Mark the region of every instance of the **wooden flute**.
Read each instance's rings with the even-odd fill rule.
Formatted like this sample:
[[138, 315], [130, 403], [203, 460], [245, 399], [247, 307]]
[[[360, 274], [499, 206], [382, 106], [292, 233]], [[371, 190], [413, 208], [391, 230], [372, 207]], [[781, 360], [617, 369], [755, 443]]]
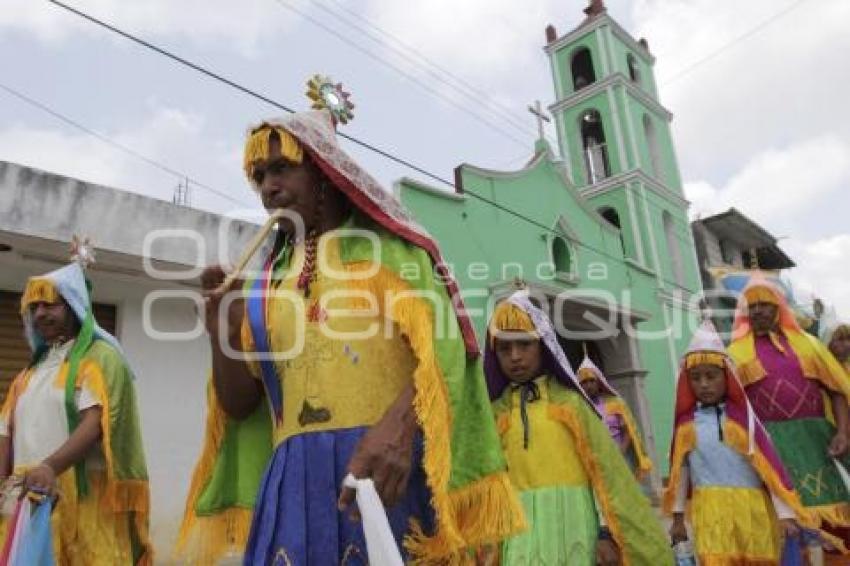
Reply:
[[285, 215], [284, 209], [277, 209], [271, 213], [267, 220], [251, 241], [243, 254], [240, 258], [234, 270], [226, 276], [224, 280], [213, 292], [217, 294], [222, 294], [229, 290], [231, 286], [242, 274], [248, 264], [274, 227], [277, 222]]

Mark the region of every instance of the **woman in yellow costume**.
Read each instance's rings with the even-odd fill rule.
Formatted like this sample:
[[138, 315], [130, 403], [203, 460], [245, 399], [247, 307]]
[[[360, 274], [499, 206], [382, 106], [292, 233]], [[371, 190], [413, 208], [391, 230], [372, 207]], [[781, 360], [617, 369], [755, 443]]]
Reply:
[[690, 499], [689, 512], [699, 564], [706, 566], [770, 566], [780, 563], [783, 536], [799, 537], [798, 520], [810, 527], [815, 527], [815, 520], [804, 510], [766, 431], [755, 415], [719, 336], [711, 323], [706, 321], [695, 333], [678, 375], [669, 482], [663, 498], [664, 511], [674, 517], [670, 533], [674, 544], [688, 539], [684, 515]]
[[[842, 538], [846, 547], [850, 540], [850, 491], [842, 479], [837, 465], [850, 466], [848, 454], [848, 401], [850, 397], [850, 379], [833, 355], [814, 337], [801, 330], [779, 287], [762, 274], [756, 274], [745, 288], [739, 300], [729, 352], [739, 371], [739, 375], [756, 414], [763, 423], [805, 507], [823, 523], [825, 530]], [[833, 564], [850, 564], [850, 557], [829, 555]]]
[[57, 564], [71, 566], [152, 564], [152, 550], [148, 539], [149, 489], [132, 373], [117, 340], [98, 325], [93, 316], [89, 288], [82, 266], [92, 258], [86, 247], [78, 247], [75, 262], [51, 273], [29, 279], [22, 297], [21, 310], [27, 337], [33, 352], [31, 364], [14, 379], [0, 417], [0, 475], [15, 474], [23, 488], [59, 496], [52, 518], [53, 552]]
[[598, 412], [602, 415], [612, 437], [635, 470], [637, 477], [641, 479], [652, 470], [652, 462], [646, 454], [641, 436], [631, 411], [626, 403], [616, 390], [611, 386], [600, 369], [593, 362], [585, 350], [585, 356], [576, 373], [580, 383], [585, 392], [594, 404]]
[[591, 401], [585, 396], [556, 338], [551, 323], [543, 311], [531, 303], [527, 293], [519, 291], [497, 306], [490, 322], [485, 357], [485, 371], [498, 429], [514, 487], [519, 491], [529, 524], [529, 531], [504, 541], [501, 550], [502, 565], [510, 566], [589, 566], [593, 565], [662, 566], [672, 563], [672, 554], [663, 530], [634, 476]]
[[264, 122], [250, 130], [245, 148], [244, 171], [267, 209], [288, 213], [278, 225], [278, 235], [260, 273], [245, 285], [247, 298], [219, 311], [222, 294], [214, 291], [225, 277], [221, 267], [208, 268], [202, 277], [208, 292], [207, 323], [213, 355], [213, 373], [206, 441], [192, 481], [181, 539], [192, 563], [212, 563], [227, 551], [244, 552], [244, 564], [331, 565], [366, 564], [369, 552], [361, 523], [350, 515], [354, 493], [343, 485], [345, 478], [372, 479], [385, 508], [395, 542], [407, 559], [439, 561], [467, 557], [467, 550], [502, 539], [523, 527], [522, 511], [510, 485], [492, 419], [472, 327], [434, 241], [409, 216], [396, 199], [341, 150], [336, 140], [335, 121], [347, 119], [346, 94], [327, 82], [316, 88], [319, 92], [332, 91], [328, 108]]

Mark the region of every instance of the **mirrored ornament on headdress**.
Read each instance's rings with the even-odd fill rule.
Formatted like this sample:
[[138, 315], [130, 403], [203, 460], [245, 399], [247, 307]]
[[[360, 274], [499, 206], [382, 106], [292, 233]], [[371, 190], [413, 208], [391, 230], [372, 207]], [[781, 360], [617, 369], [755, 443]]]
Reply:
[[334, 83], [330, 77], [317, 74], [308, 80], [307, 84], [308, 88], [307, 95], [313, 102], [311, 107], [316, 110], [328, 109], [333, 119], [334, 125], [338, 123], [347, 124], [353, 117], [353, 104], [350, 100], [350, 93], [343, 90], [342, 83]]
[[74, 234], [72, 238], [70, 249], [71, 255], [71, 261], [76, 262], [84, 269], [95, 263], [95, 252], [90, 240], [88, 237], [84, 237]]

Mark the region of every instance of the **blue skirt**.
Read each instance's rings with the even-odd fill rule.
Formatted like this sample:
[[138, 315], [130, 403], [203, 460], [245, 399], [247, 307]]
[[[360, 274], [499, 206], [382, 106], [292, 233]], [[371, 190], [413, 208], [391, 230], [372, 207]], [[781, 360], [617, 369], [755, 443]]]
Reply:
[[[344, 430], [307, 433], [291, 437], [278, 446], [266, 471], [258, 493], [250, 534], [244, 557], [244, 564], [252, 566], [337, 566], [359, 566], [368, 564], [365, 539], [360, 522], [351, 520], [337, 509], [340, 486], [347, 473], [347, 466], [356, 446], [368, 428], [360, 427]], [[425, 474], [422, 468], [422, 439], [415, 443], [413, 467], [405, 496], [397, 505], [387, 511], [391, 528], [400, 548], [411, 519], [418, 520], [425, 533], [432, 533], [434, 520]]]

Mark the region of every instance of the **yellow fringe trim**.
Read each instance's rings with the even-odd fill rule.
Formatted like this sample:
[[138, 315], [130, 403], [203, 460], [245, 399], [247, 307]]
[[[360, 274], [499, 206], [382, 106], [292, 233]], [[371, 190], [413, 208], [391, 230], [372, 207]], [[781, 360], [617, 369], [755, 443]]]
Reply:
[[510, 428], [510, 412], [504, 412], [496, 416], [496, 423], [497, 431], [500, 437], [504, 435]]
[[[226, 417], [218, 402], [210, 376], [207, 389], [207, 413], [203, 446], [200, 457], [193, 472], [182, 521], [177, 540], [175, 553], [183, 555], [188, 554], [190, 541], [199, 541], [198, 545], [193, 544], [192, 553], [211, 557], [211, 564], [216, 562], [219, 557], [215, 552], [228, 550], [219, 546], [214, 549], [210, 549], [200, 543], [214, 542], [224, 544], [221, 540], [208, 538], [202, 534], [204, 525], [209, 524], [220, 530], [224, 528], [213, 521], [216, 517], [198, 517], [195, 510], [197, 502], [212, 474], [218, 452], [225, 433]], [[233, 527], [227, 531], [237, 535], [243, 532], [242, 528], [232, 522], [236, 519], [230, 515], [231, 509], [220, 514], [224, 523]], [[243, 547], [247, 540], [247, 535], [250, 524], [250, 510], [245, 510], [249, 514], [248, 525], [244, 532], [244, 538], [234, 538], [233, 545]], [[233, 514], [239, 515], [234, 509]]]
[[767, 303], [779, 306], [779, 300], [774, 291], [764, 286], [753, 286], [748, 288], [743, 292], [748, 305], [752, 305], [758, 303]]
[[[567, 407], [549, 404], [549, 413], [552, 418], [566, 425], [572, 434], [581, 459], [589, 476], [596, 498], [600, 505], [608, 527], [618, 548], [626, 548], [625, 541], [619, 521], [612, 507], [611, 498], [602, 479], [602, 473], [591, 446], [587, 443], [583, 428], [573, 412]], [[629, 566], [630, 562], [625, 553], [621, 558], [623, 566]]]
[[[112, 445], [111, 407], [105, 378], [98, 363], [85, 359], [80, 364], [78, 376], [77, 389], [85, 386], [90, 390], [101, 405], [101, 446], [106, 466], [105, 470], [106, 480], [101, 497], [101, 504], [107, 512], [119, 514], [134, 513], [134, 524], [140, 544], [145, 551], [138, 564], [143, 565], [152, 564], [153, 549], [149, 537], [150, 499], [149, 481], [141, 479], [126, 480], [116, 478]], [[54, 385], [63, 389], [67, 379], [69, 364], [65, 362], [58, 373]], [[72, 468], [69, 472], [72, 476], [76, 471]]]
[[[380, 265], [376, 274], [369, 278], [353, 277], [349, 281], [352, 289], [364, 291], [377, 299], [382, 315], [394, 322], [408, 341], [418, 363], [413, 376], [415, 395], [413, 404], [424, 439], [423, 465], [431, 493], [431, 503], [436, 515], [436, 534], [428, 539], [420, 532], [410, 537], [406, 543], [414, 557], [425, 560], [434, 560], [455, 554], [465, 548], [499, 540], [524, 528], [524, 518], [521, 505], [506, 473], [502, 472], [478, 480], [458, 490], [448, 492], [452, 465], [450, 440], [452, 427], [452, 417], [448, 389], [434, 350], [434, 307], [394, 273]], [[356, 262], [347, 265], [346, 269], [353, 273], [373, 270], [372, 262]]]
[[51, 280], [41, 277], [29, 278], [21, 298], [21, 314], [25, 313], [31, 304], [38, 302], [50, 303], [51, 304], [59, 302], [60, 295]]
[[[150, 506], [149, 486], [147, 480], [120, 480], [115, 477], [114, 456], [112, 448], [111, 407], [104, 377], [98, 364], [83, 359], [80, 365], [78, 387], [85, 386], [89, 388], [101, 404], [102, 449], [106, 465], [107, 482], [103, 498], [104, 503], [114, 512], [124, 512], [149, 513]], [[62, 368], [58, 377], [58, 384], [63, 387], [67, 377], [68, 367], [67, 362]]]
[[253, 509], [232, 507], [210, 516], [198, 516], [195, 511], [198, 500], [211, 476], [225, 431], [226, 417], [219, 404], [210, 376], [207, 389], [207, 404], [208, 408], [205, 427], [204, 443], [200, 457], [194, 469], [176, 545], [173, 554], [174, 561], [187, 562], [201, 566], [213, 566], [228, 554], [238, 554], [243, 552], [248, 540], [253, 513]]
[[[840, 393], [850, 401], [850, 379], [843, 368], [821, 342], [813, 337], [802, 332], [786, 330], [785, 335], [789, 344], [798, 358], [804, 376], [808, 379], [816, 380], [829, 390]], [[738, 366], [739, 376], [745, 386], [757, 382], [767, 374], [755, 351], [754, 334], [751, 332], [746, 335], [732, 342], [729, 347], [729, 353]]]
[[253, 513], [253, 509], [243, 508], [230, 508], [212, 516], [202, 516], [193, 518], [191, 531], [185, 535], [181, 532], [181, 538], [172, 557], [176, 563], [188, 563], [198, 566], [214, 566], [229, 554], [243, 554], [249, 536]]
[[14, 411], [19, 397], [26, 388], [33, 374], [33, 370], [29, 369], [25, 369], [18, 374], [12, 381], [6, 396], [0, 415], [8, 423], [14, 423]]
[[463, 558], [464, 550], [474, 549], [487, 544], [497, 543], [507, 537], [523, 532], [528, 528], [523, 509], [515, 490], [506, 472], [498, 472], [475, 481], [449, 494], [450, 512], [456, 523], [457, 529], [464, 541], [464, 547], [454, 547], [438, 533], [434, 536], [428, 538], [416, 524], [404, 541], [405, 547], [414, 558], [413, 564], [442, 564]]
[[[795, 513], [800, 524], [809, 529], [817, 529], [820, 537], [830, 543], [842, 552], [847, 552], [841, 540], [819, 529], [824, 521], [830, 522], [829, 517], [838, 519], [843, 516], [847, 522], [834, 524], [845, 526], [850, 524], [850, 504], [821, 507], [804, 507], [796, 492], [785, 487], [778, 475], [762, 452], [756, 449], [754, 454], [749, 455], [749, 438], [746, 430], [735, 422], [726, 419], [724, 426], [724, 435], [725, 443], [743, 455], [747, 456], [751, 464], [768, 489], [782, 499]], [[671, 456], [670, 475], [662, 497], [662, 510], [667, 516], [671, 514], [681, 476], [682, 465], [687, 454], [696, 447], [696, 435], [693, 423], [686, 423], [675, 432], [674, 452]]]
[[773, 559], [757, 558], [751, 557], [745, 554], [734, 555], [728, 554], [719, 555], [705, 554], [699, 554], [698, 558], [700, 566], [777, 566], [777, 560]]
[[609, 413], [621, 415], [624, 421], [627, 433], [630, 438], [632, 447], [634, 451], [637, 465], [635, 470], [636, 476], [639, 480], [644, 478], [653, 468], [653, 463], [646, 453], [644, 447], [643, 441], [635, 422], [632, 413], [626, 404], [622, 399], [617, 398], [606, 401], [605, 408]]
[[[377, 300], [382, 315], [396, 323], [400, 331], [407, 339], [418, 362], [413, 377], [415, 392], [413, 404], [423, 434], [425, 449], [423, 457], [423, 466], [432, 495], [432, 505], [436, 513], [437, 533], [436, 538], [444, 541], [440, 548], [448, 554], [465, 545], [451, 513], [451, 503], [448, 493], [451, 465], [451, 453], [450, 446], [452, 414], [450, 408], [447, 389], [433, 349], [433, 307], [414, 293], [410, 286], [381, 265], [376, 274], [368, 278], [353, 277], [350, 281], [352, 288], [364, 291]], [[370, 262], [357, 262], [347, 265], [348, 269], [354, 273], [375, 268]], [[387, 300], [389, 296], [394, 297], [392, 301]]]
[[508, 301], [502, 301], [495, 308], [488, 326], [490, 337], [490, 346], [493, 347], [495, 339], [500, 332], [525, 332], [537, 337], [536, 327], [528, 314], [519, 307]]
[[668, 483], [662, 494], [662, 511], [668, 515], [672, 514], [678, 487], [682, 480], [681, 473], [683, 464], [687, 454], [693, 450], [696, 444], [696, 434], [693, 422], [689, 422], [682, 425], [675, 429], [674, 436], [673, 449], [670, 458], [670, 467]]
[[[102, 502], [114, 513], [133, 512], [148, 515], [150, 510], [149, 481], [140, 479], [126, 480], [115, 477], [114, 455], [112, 450], [111, 407], [105, 378], [98, 364], [89, 360], [84, 359], [80, 363], [77, 388], [87, 387], [94, 395], [101, 406], [102, 450], [106, 465], [106, 482]], [[69, 366], [67, 362], [61, 367], [56, 379], [56, 385], [63, 389], [67, 377]]]
[[808, 511], [827, 524], [842, 527], [850, 527], [850, 503], [846, 502], [820, 506], [806, 507]]
[[303, 148], [299, 141], [286, 130], [264, 123], [251, 131], [245, 145], [243, 157], [243, 168], [248, 179], [254, 185], [254, 169], [257, 163], [277, 156], [270, 155], [270, 143], [272, 132], [277, 132], [281, 143], [281, 152], [279, 156], [295, 165], [300, 165], [303, 161]]
[[596, 373], [591, 369], [586, 367], [578, 368], [577, 374], [577, 378], [578, 376], [580, 382], [598, 379]]
[[724, 435], [725, 443], [747, 458], [759, 476], [768, 488], [770, 492], [781, 498], [796, 514], [798, 522], [809, 528], [816, 528], [819, 522], [809, 509], [804, 507], [795, 490], [786, 488], [778, 474], [762, 452], [756, 446], [753, 454], [748, 454], [749, 448], [749, 436], [747, 431], [737, 423], [727, 419], [724, 424]]
[[701, 352], [693, 352], [686, 354], [685, 361], [685, 368], [690, 369], [699, 365], [711, 365], [723, 368], [725, 365], [725, 355], [721, 353], [717, 352], [699, 351]]

